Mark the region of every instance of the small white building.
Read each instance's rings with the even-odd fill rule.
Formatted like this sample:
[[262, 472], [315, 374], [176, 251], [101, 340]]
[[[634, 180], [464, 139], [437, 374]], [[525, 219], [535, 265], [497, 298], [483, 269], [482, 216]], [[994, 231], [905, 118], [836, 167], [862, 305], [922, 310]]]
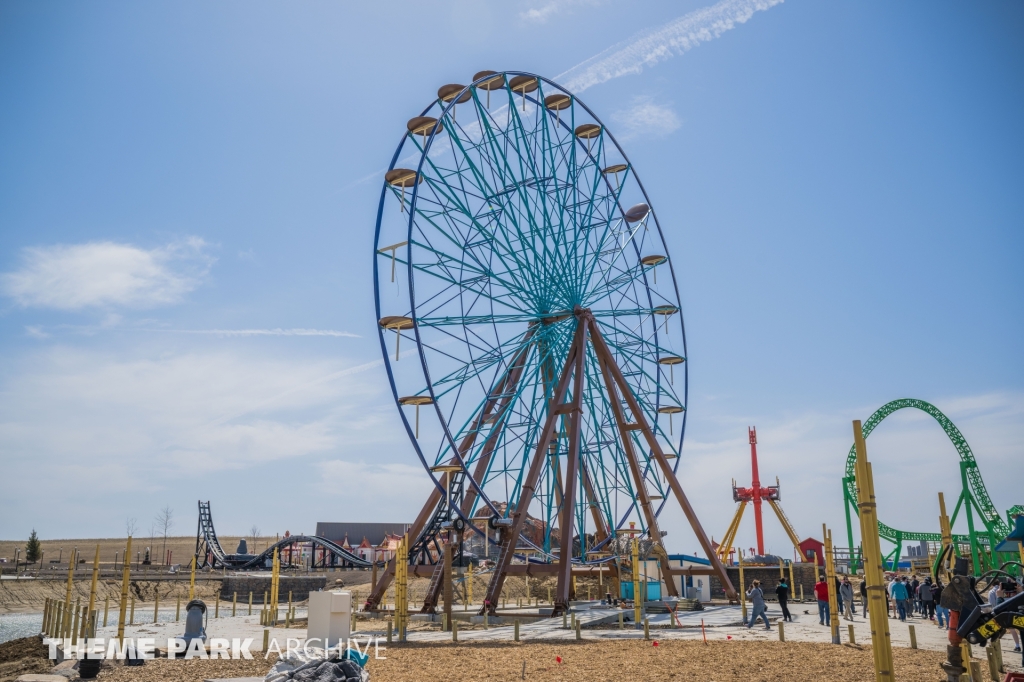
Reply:
[[[711, 595], [710, 575], [677, 576], [672, 576], [679, 594], [684, 597], [698, 600], [702, 602], [710, 602]], [[692, 555], [678, 554], [670, 554], [669, 559], [669, 564], [672, 569], [685, 568], [707, 569], [711, 568], [711, 562], [707, 559]]]

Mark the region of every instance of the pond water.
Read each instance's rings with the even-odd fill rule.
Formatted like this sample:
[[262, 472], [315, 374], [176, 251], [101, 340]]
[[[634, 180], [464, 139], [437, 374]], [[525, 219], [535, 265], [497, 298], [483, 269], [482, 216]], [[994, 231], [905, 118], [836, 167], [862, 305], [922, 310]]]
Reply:
[[0, 643], [28, 636], [39, 634], [42, 623], [42, 613], [15, 613], [13, 614], [0, 614]]

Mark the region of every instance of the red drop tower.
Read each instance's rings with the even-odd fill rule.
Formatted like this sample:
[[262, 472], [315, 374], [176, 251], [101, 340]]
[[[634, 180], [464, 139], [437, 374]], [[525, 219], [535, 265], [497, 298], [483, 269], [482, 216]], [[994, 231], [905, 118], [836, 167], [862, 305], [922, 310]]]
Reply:
[[757, 442], [756, 431], [755, 427], [748, 427], [748, 433], [751, 452], [752, 480], [751, 487], [737, 487], [734, 480], [733, 489], [734, 502], [753, 502], [757, 544], [757, 551], [760, 556], [765, 554], [764, 546], [762, 520], [762, 500], [778, 501], [780, 497], [780, 487], [778, 483], [774, 486], [762, 487], [760, 483], [756, 448]]
[[755, 427], [748, 427], [748, 434], [751, 451], [752, 483], [750, 487], [738, 487], [733, 479], [733, 500], [739, 503], [735, 514], [723, 538], [716, 551], [723, 562], [727, 562], [733, 549], [733, 544], [745, 509], [748, 503], [753, 503], [755, 518], [757, 546], [758, 555], [765, 556], [762, 522], [762, 501], [766, 502], [775, 513], [802, 561], [806, 560], [809, 556], [804, 550], [794, 528], [780, 506], [780, 485], [777, 477], [775, 486], [762, 486], [760, 482], [756, 448], [757, 440]]

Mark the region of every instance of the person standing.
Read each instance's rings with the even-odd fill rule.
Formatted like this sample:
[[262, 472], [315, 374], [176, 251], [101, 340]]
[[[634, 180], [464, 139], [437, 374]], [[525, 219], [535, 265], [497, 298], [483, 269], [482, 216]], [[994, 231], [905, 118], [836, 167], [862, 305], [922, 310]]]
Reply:
[[940, 601], [943, 588], [941, 581], [937, 581], [932, 591], [936, 617], [937, 625], [940, 629], [948, 629], [949, 623], [949, 609], [942, 606]]
[[853, 614], [852, 610], [853, 604], [853, 588], [847, 576], [844, 577], [840, 585], [839, 593], [842, 598], [842, 602], [845, 606], [844, 616], [845, 615], [846, 620], [853, 621]]
[[844, 603], [843, 596], [841, 590], [841, 583], [839, 577], [835, 575], [834, 579], [835, 583], [835, 591], [837, 598], [837, 606], [838, 612], [837, 616], [844, 613]]
[[821, 625], [830, 625], [830, 615], [829, 588], [824, 576], [820, 576], [819, 581], [815, 584], [814, 589], [817, 601], [819, 613], [819, 620]]
[[868, 613], [868, 601], [867, 592], [866, 579], [863, 579], [860, 584], [859, 591], [862, 599], [863, 611], [863, 615], [866, 620]]
[[790, 589], [788, 585], [787, 580], [783, 578], [776, 589], [776, 593], [783, 615], [783, 620], [787, 622], [792, 622], [791, 614], [788, 609], [788, 601]]
[[906, 583], [903, 580], [897, 579], [892, 583], [891, 590], [892, 598], [896, 606], [899, 620], [905, 623], [907, 614], [906, 613], [908, 596]]
[[752, 601], [752, 609], [751, 616], [747, 625], [748, 630], [752, 627], [758, 617], [761, 617], [765, 625], [765, 630], [770, 630], [770, 626], [766, 612], [766, 606], [760, 584], [759, 580], [754, 580], [750, 588], [746, 593], [747, 597]]
[[931, 578], [927, 577], [923, 583], [918, 587], [918, 593], [922, 606], [922, 617], [926, 617], [930, 620], [934, 621], [934, 603], [933, 586], [931, 582]]

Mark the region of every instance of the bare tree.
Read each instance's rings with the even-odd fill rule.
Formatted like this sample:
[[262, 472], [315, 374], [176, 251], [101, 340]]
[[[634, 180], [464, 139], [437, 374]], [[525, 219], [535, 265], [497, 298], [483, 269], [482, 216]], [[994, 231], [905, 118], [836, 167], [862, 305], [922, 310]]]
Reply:
[[163, 539], [163, 560], [166, 564], [166, 549], [167, 539], [173, 526], [173, 518], [174, 512], [169, 506], [165, 506], [155, 518], [155, 525], [157, 532]]
[[253, 543], [253, 547], [250, 551], [251, 554], [256, 554], [257, 552], [256, 544], [260, 536], [260, 531], [259, 527], [254, 524], [250, 530], [250, 535], [252, 538]]
[[134, 537], [138, 528], [137, 519], [134, 517], [126, 517], [126, 535], [130, 537]]

